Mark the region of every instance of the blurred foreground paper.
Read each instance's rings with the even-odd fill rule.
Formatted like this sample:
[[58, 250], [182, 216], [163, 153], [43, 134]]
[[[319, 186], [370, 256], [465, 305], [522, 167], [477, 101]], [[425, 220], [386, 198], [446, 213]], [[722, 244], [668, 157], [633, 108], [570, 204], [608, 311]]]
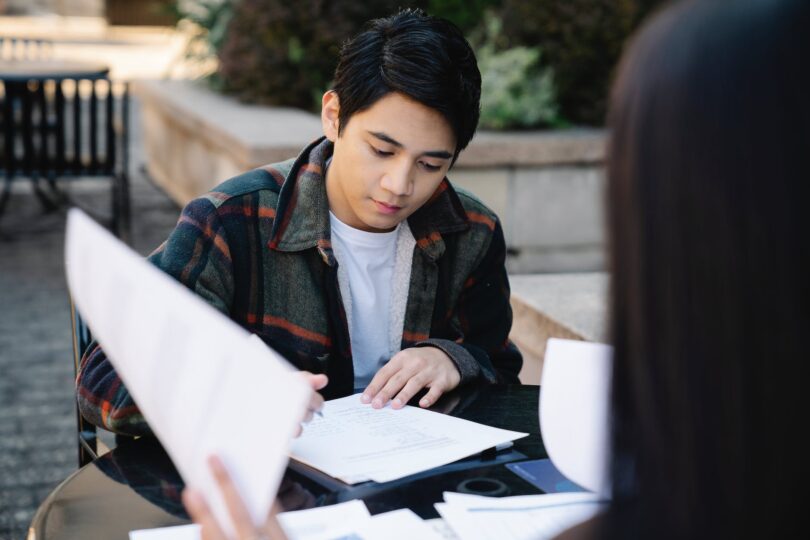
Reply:
[[520, 496], [498, 498], [448, 492], [444, 492], [444, 503], [436, 503], [434, 507], [460, 540], [544, 540], [554, 538], [564, 531], [592, 517], [605, 509], [605, 503], [598, 495], [590, 493], [566, 493]]
[[550, 459], [560, 472], [575, 483], [591, 491], [606, 496], [610, 493], [608, 421], [610, 388], [612, 377], [612, 347], [602, 344], [552, 338], [548, 340], [545, 355], [540, 395], [540, 427], [544, 445]]
[[289, 540], [442, 540], [438, 533], [427, 523], [409, 509], [396, 510], [371, 516], [363, 500], [356, 499], [334, 505], [281, 513], [277, 517]]
[[129, 540], [201, 540], [201, 534], [200, 526], [195, 524], [185, 525], [130, 531], [129, 536]]
[[283, 359], [250, 334], [167, 275], [138, 256], [77, 209], [68, 214], [66, 253], [67, 279], [75, 304], [185, 481], [203, 493], [221, 524], [230, 529], [230, 520], [206, 461], [214, 453], [222, 458], [242, 494], [255, 522], [264, 523], [286, 465], [289, 443], [305, 409], [310, 391], [307, 385]]

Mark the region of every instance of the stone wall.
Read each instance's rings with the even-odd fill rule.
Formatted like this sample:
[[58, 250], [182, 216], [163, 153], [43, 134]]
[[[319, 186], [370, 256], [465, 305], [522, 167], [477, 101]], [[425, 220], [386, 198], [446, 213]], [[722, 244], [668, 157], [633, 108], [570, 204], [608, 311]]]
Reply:
[[[473, 192], [501, 216], [510, 254], [507, 264], [510, 273], [591, 271], [603, 269], [603, 185], [604, 133], [600, 130], [567, 130], [558, 132], [499, 133], [479, 132], [449, 175], [454, 184]], [[302, 147], [322, 134], [318, 116], [300, 110], [243, 105], [188, 81], [143, 81], [133, 84], [133, 91], [141, 100], [148, 173], [178, 204], [183, 204], [232, 176], [261, 165], [295, 156]]]
[[0, 0], [0, 4], [5, 4], [7, 14], [13, 14], [30, 15], [53, 14], [68, 16], [93, 16], [95, 17], [104, 15], [104, 0]]

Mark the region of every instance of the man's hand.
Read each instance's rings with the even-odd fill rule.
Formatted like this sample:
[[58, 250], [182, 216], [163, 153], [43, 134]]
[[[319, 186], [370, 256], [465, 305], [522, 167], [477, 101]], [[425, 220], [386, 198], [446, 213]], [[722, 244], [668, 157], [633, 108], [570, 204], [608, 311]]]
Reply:
[[455, 388], [460, 382], [460, 375], [455, 365], [448, 355], [437, 347], [429, 347], [409, 348], [401, 351], [391, 358], [389, 362], [379, 370], [362, 394], [361, 399], [362, 403], [371, 403], [374, 408], [382, 408], [393, 398], [392, 408], [397, 409], [404, 407], [415, 394], [424, 388], [429, 388], [428, 392], [419, 402], [420, 407], [428, 407], [435, 403], [442, 394]]
[[[313, 414], [321, 410], [324, 401], [322, 396], [317, 392], [326, 386], [328, 382], [328, 377], [324, 374], [314, 374], [302, 370], [301, 375], [312, 388], [312, 392], [305, 416], [302, 420], [302, 424], [308, 422], [312, 419]], [[302, 432], [303, 426], [299, 425], [294, 437], [298, 437]]]

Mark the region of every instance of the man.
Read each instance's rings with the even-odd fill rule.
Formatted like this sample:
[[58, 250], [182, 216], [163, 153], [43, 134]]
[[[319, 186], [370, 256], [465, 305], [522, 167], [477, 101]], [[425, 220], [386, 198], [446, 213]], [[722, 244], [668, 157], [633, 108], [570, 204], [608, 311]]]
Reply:
[[[321, 118], [325, 137], [306, 147], [296, 159], [263, 167], [229, 180], [186, 206], [173, 233], [149, 259], [276, 350], [301, 370], [328, 375], [328, 385], [321, 391], [327, 399], [362, 391], [362, 400], [379, 409], [390, 401], [396, 409], [427, 388], [418, 405], [429, 407], [445, 392], [468, 382], [517, 382], [522, 356], [508, 340], [511, 318], [503, 232], [496, 216], [477, 199], [452, 187], [445, 175], [474, 134], [479, 117], [480, 77], [473, 51], [454, 24], [410, 10], [376, 21], [342, 48], [333, 89], [323, 94]], [[78, 380], [78, 395], [81, 412], [91, 421], [113, 431], [130, 434], [149, 433], [148, 427], [102, 351], [95, 347], [83, 360]]]

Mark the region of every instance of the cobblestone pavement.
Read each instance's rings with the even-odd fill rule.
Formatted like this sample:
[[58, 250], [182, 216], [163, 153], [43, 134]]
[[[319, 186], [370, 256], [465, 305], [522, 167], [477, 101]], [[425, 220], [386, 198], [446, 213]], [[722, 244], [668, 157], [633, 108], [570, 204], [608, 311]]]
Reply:
[[[26, 182], [18, 182], [0, 223], [0, 540], [24, 538], [29, 524], [38, 505], [56, 485], [77, 468], [76, 422], [73, 395], [73, 375], [69, 304], [63, 266], [64, 212], [44, 213]], [[140, 169], [143, 159], [136, 101], [132, 109], [131, 190], [133, 215], [132, 232], [133, 247], [142, 254], [147, 254], [163, 240], [175, 223], [179, 210], [162, 192], [152, 185]], [[70, 195], [84, 205], [104, 211], [109, 211], [109, 183], [84, 179], [69, 188]]]

